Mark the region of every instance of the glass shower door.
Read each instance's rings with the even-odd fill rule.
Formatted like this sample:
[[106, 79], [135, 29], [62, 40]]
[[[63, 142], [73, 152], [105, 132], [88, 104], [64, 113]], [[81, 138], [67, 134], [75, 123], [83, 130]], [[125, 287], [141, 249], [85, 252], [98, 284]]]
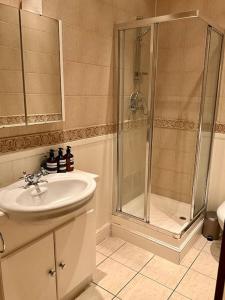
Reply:
[[195, 177], [196, 177], [195, 189], [193, 195], [192, 217], [196, 216], [206, 204], [208, 176], [209, 170], [212, 143], [214, 124], [217, 97], [220, 65], [223, 38], [221, 34], [209, 27], [208, 32], [208, 53], [206, 59], [205, 79], [204, 82], [202, 100], [200, 127], [199, 136], [198, 152], [196, 173]]
[[149, 90], [150, 80], [149, 76], [150, 64], [150, 55], [151, 27], [144, 27], [140, 28], [130, 29], [119, 31], [119, 112], [118, 147], [119, 162], [118, 194], [119, 200], [117, 209], [123, 213], [131, 215], [140, 219], [144, 219], [145, 205], [146, 158], [147, 154], [146, 146], [147, 140], [147, 130], [148, 110]]
[[159, 24], [157, 42], [158, 46], [157, 65], [156, 84], [154, 102], [154, 120], [152, 146], [151, 173], [150, 216], [150, 224], [179, 236], [184, 229], [191, 222], [192, 195], [196, 150], [196, 146], [198, 134], [198, 126], [201, 98], [202, 84], [203, 80], [205, 49], [207, 29], [207, 24], [199, 19], [179, 19], [172, 22], [164, 22]]

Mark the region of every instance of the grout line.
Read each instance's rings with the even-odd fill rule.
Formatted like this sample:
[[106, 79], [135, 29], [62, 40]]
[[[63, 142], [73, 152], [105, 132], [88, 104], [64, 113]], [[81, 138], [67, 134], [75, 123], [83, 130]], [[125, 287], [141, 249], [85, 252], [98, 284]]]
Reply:
[[100, 287], [100, 288], [109, 293], [113, 296], [112, 300], [113, 299], [116, 297], [115, 294], [114, 294], [103, 287], [99, 285], [94, 282], [90, 282], [96, 286]]
[[202, 273], [194, 269], [189, 269], [201, 275], [209, 278], [215, 281], [216, 281], [216, 279], [208, 275]]
[[137, 273], [140, 275], [141, 275], [146, 278], [153, 281], [162, 286], [170, 290], [171, 290], [172, 294], [174, 292], [173, 288], [171, 288], [158, 281], [154, 279], [149, 277], [142, 273]]
[[[98, 250], [96, 250], [96, 251], [105, 256], [108, 258], [110, 258], [111, 254], [112, 255], [121, 248], [128, 242], [124, 241], [124, 243], [120, 246], [109, 255], [107, 255], [103, 253]], [[102, 242], [103, 243], [106, 239]], [[99, 245], [102, 243], [98, 244]]]
[[[204, 246], [200, 250], [195, 248], [196, 247], [192, 247], [199, 251], [198, 255], [196, 257], [190, 265], [185, 273], [181, 279], [178, 283], [173, 292], [177, 292], [176, 290], [178, 286], [179, 286], [181, 282], [190, 270], [193, 270], [198, 273], [202, 275], [210, 278], [213, 279], [214, 278], [211, 278], [212, 277], [206, 275], [199, 272], [194, 269], [192, 269], [192, 267], [195, 262], [203, 251], [204, 247], [206, 246], [207, 242], [206, 242]], [[186, 297], [185, 295], [184, 295], [180, 292], [178, 293]], [[191, 250], [190, 248], [189, 251]], [[188, 296], [187, 298], [189, 299]]]
[[189, 269], [194, 271], [202, 275], [210, 278], [214, 280], [216, 280], [216, 279], [210, 276], [204, 274], [192, 268], [193, 265], [198, 258], [202, 252], [207, 253], [209, 256], [210, 254], [208, 252], [204, 251], [204, 247], [206, 246], [207, 242], [206, 242], [204, 246], [199, 252], [199, 253], [196, 258], [190, 266], [190, 268]]
[[111, 257], [109, 257], [107, 258], [113, 260], [113, 261], [118, 263], [123, 266], [134, 272], [138, 273], [138, 271], [133, 269], [130, 267], [129, 267], [123, 263], [122, 263], [115, 259]]
[[145, 267], [156, 255], [155, 254], [150, 258], [152, 259], [148, 259], [150, 260], [137, 272], [142, 275], [143, 275], [141, 272]]
[[[177, 288], [181, 282], [187, 274], [188, 272], [191, 268], [191, 267], [197, 259], [199, 256], [201, 252], [200, 250], [198, 254], [196, 257], [192, 263], [191, 263], [189, 267], [185, 267], [188, 269], [186, 271], [180, 280], [177, 284], [175, 288], [174, 289], [175, 292]], [[186, 295], [180, 294], [184, 296]], [[190, 248], [189, 251], [191, 250]]]
[[102, 261], [97, 264], [96, 263], [96, 268], [107, 259], [109, 258], [107, 257], [105, 257]]
[[188, 299], [188, 300], [192, 300], [192, 299], [188, 297], [183, 295], [179, 292], [175, 291], [174, 290], [172, 294], [171, 294], [167, 300], [171, 299], [172, 295], [175, 293], [179, 294], [179, 295], [184, 297]]
[[155, 255], [153, 255], [144, 265], [140, 270], [137, 270], [133, 269], [125, 264], [111, 257], [107, 257], [114, 261], [120, 264], [133, 271], [137, 273], [141, 273], [140, 272], [151, 260]]
[[118, 296], [121, 291], [135, 278], [138, 274], [138, 272], [124, 285], [116, 294], [116, 298], [117, 296], [120, 297]]
[[137, 271], [120, 262], [113, 258], [112, 259], [112, 255], [120, 249], [126, 244], [128, 243], [129, 244], [128, 242], [124, 241], [124, 243], [118, 248], [109, 255], [106, 255], [96, 250], [98, 252], [102, 254], [106, 257], [102, 262], [98, 264], [98, 266], [102, 263], [107, 259], [109, 258], [114, 261], [127, 268], [131, 270], [136, 273], [115, 295], [111, 292], [107, 290], [99, 285], [95, 283], [94, 284], [102, 288], [106, 291], [113, 295], [115, 297], [112, 299], [116, 299], [117, 296], [118, 298], [118, 294], [130, 283], [138, 274], [143, 276], [148, 279], [153, 281], [170, 290], [171, 290], [171, 294], [168, 298], [169, 300], [174, 293], [175, 292], [187, 298], [187, 299], [191, 299], [180, 292], [177, 292], [176, 290], [178, 286], [179, 286], [181, 282], [190, 270], [192, 270], [198, 273], [211, 279], [215, 280], [215, 279], [211, 277], [201, 273], [192, 268], [193, 265], [198, 258], [202, 252], [207, 253], [207, 252], [203, 250], [207, 243], [206, 241], [205, 245], [201, 248], [203, 249], [197, 249], [194, 247], [192, 247], [199, 251], [198, 255], [196, 257], [190, 265], [189, 267], [181, 265], [180, 263], [180, 265], [187, 268], [187, 270], [179, 281], [174, 289], [172, 289], [158, 281], [151, 278], [141, 273], [141, 272], [145, 267], [156, 255], [153, 255], [142, 267], [139, 271]]

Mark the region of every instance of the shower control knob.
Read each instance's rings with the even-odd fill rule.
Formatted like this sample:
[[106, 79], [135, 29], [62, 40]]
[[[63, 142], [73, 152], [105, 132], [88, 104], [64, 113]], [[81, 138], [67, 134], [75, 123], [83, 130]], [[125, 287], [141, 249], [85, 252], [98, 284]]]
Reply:
[[55, 277], [56, 273], [57, 272], [53, 269], [50, 269], [48, 273], [51, 277]]
[[60, 262], [59, 265], [59, 267], [63, 270], [65, 268], [66, 264], [64, 262]]

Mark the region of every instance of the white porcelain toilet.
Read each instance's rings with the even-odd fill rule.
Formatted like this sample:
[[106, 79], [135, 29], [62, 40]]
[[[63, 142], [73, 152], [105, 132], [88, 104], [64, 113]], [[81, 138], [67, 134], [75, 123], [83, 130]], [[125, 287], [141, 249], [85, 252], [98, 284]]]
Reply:
[[224, 202], [218, 207], [217, 212], [218, 220], [221, 228], [223, 231], [225, 216], [225, 202]]

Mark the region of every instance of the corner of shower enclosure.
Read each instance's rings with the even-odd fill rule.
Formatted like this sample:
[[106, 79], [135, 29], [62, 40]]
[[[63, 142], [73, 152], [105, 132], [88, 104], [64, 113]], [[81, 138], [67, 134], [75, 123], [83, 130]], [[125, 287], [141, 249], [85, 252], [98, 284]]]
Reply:
[[[116, 187], [117, 191], [115, 196], [114, 213], [147, 223], [158, 230], [180, 238], [205, 209], [207, 200], [208, 178], [212, 148], [221, 66], [223, 33], [200, 17], [198, 12], [187, 12], [178, 14], [134, 21], [115, 26], [116, 91], [118, 104], [117, 118], [117, 146], [115, 163], [116, 167]], [[194, 54], [199, 56], [198, 61], [194, 61]]]

